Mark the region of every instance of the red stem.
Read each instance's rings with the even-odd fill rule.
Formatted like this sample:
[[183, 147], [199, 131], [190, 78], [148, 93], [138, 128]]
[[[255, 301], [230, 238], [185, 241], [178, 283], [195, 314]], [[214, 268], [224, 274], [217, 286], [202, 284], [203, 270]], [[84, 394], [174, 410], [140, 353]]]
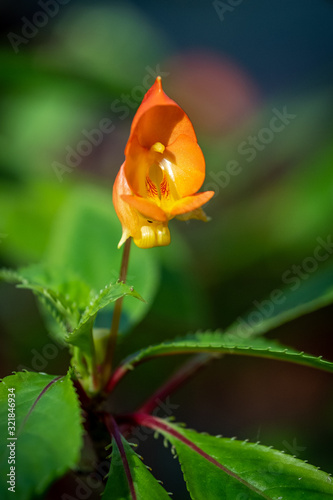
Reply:
[[109, 380], [105, 388], [105, 392], [108, 393], [112, 392], [114, 388], [118, 383], [126, 374], [128, 371], [128, 367], [127, 369], [125, 365], [119, 365], [114, 371]]
[[161, 386], [137, 411], [141, 413], [151, 413], [154, 409], [161, 401], [165, 400], [167, 396], [177, 390], [201, 369], [211, 360], [213, 359], [214, 355], [203, 353], [192, 358], [186, 363], [169, 378], [164, 385]]

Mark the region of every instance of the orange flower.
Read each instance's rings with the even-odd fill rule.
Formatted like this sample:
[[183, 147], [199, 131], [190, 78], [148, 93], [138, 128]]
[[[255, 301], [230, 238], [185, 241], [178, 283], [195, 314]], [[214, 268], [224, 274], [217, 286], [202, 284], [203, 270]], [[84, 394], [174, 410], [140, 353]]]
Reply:
[[213, 191], [197, 193], [202, 185], [205, 175], [205, 161], [190, 120], [182, 109], [162, 91], [161, 77], [157, 77], [156, 81], [146, 94], [134, 117], [129, 138], [125, 150], [125, 161], [121, 167], [114, 184], [113, 193], [114, 206], [122, 225], [123, 233], [118, 248], [131, 236], [137, 246], [143, 248], [168, 245], [170, 241], [170, 234], [167, 221], [175, 217], [185, 220], [193, 218], [206, 221], [207, 218], [201, 207], [214, 195]]

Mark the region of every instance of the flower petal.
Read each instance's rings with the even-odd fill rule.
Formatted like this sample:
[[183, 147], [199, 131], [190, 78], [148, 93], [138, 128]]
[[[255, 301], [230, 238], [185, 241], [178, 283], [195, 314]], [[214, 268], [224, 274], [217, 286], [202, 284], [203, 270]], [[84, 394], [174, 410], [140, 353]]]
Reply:
[[133, 237], [134, 243], [141, 248], [148, 248], [167, 245], [171, 242], [168, 224], [169, 219], [176, 217], [186, 220], [193, 218], [208, 220], [201, 206], [215, 194], [211, 191], [195, 194], [202, 185], [205, 175], [205, 161], [190, 120], [182, 109], [163, 92], [159, 76], [152, 87], [147, 93], [133, 120], [130, 136], [125, 151], [126, 159], [121, 167], [114, 184], [113, 199], [116, 211], [122, 225], [123, 233], [118, 247], [122, 245], [128, 237]]
[[204, 192], [198, 193], [192, 196], [188, 196], [181, 199], [176, 202], [173, 206], [170, 213], [174, 216], [191, 212], [197, 209], [210, 200], [214, 195], [214, 191], [208, 191]]
[[162, 89], [161, 79], [159, 76], [153, 85], [146, 94], [133, 119], [130, 136], [125, 151], [125, 155], [127, 155], [130, 144], [135, 135], [142, 146], [148, 149], [158, 141], [165, 146], [174, 141], [180, 133], [186, 135], [196, 142], [196, 136], [191, 122], [181, 107], [166, 95]]
[[133, 239], [135, 244], [140, 248], [145, 248], [143, 249], [151, 248], [157, 246], [166, 246], [170, 244], [170, 233], [167, 224], [163, 223], [152, 223], [152, 224], [141, 225], [140, 231]]
[[165, 222], [168, 220], [167, 216], [163, 210], [153, 202], [147, 199], [138, 196], [132, 195], [122, 195], [121, 197], [124, 201], [137, 210], [144, 216], [148, 219], [154, 221]]
[[113, 201], [116, 212], [119, 219], [122, 225], [123, 232], [122, 237], [118, 245], [118, 249], [130, 236], [134, 236], [133, 235], [137, 226], [140, 222], [139, 217], [135, 210], [133, 210], [131, 206], [122, 200], [121, 196], [124, 194], [131, 194], [131, 190], [127, 182], [126, 177], [124, 171], [124, 162], [119, 171], [114, 183], [113, 190]]
[[137, 137], [134, 137], [128, 150], [124, 166], [124, 170], [128, 184], [134, 193], [141, 196], [147, 196], [146, 179], [149, 173], [149, 170], [153, 160], [150, 151], [140, 145]]
[[161, 166], [167, 171], [175, 186], [179, 196], [184, 197], [194, 194], [202, 186], [205, 176], [205, 162], [203, 154], [198, 144], [186, 136], [181, 134], [172, 144], [168, 146], [163, 155], [165, 159], [161, 162]]

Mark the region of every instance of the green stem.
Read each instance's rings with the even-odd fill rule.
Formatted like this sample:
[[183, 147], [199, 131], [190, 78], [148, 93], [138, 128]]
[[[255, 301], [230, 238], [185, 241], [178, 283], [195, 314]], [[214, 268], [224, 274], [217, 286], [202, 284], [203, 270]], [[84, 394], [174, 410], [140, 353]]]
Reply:
[[[115, 303], [110, 331], [107, 343], [105, 357], [101, 369], [102, 389], [106, 385], [110, 377], [112, 368], [112, 362], [116, 345], [118, 332], [122, 309], [123, 297], [120, 297]], [[128, 238], [125, 243], [123, 253], [119, 279], [120, 282], [126, 282], [131, 242], [131, 238]]]

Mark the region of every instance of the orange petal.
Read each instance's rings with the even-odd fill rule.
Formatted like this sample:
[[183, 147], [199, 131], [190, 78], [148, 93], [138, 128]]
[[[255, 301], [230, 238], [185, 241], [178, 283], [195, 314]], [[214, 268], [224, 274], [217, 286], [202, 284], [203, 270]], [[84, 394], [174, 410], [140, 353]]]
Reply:
[[134, 193], [143, 196], [147, 196], [146, 179], [149, 173], [149, 169], [151, 165], [152, 161], [150, 152], [145, 148], [142, 147], [136, 137], [134, 137], [127, 154], [124, 169], [127, 181]]
[[183, 134], [187, 135], [194, 141], [196, 141], [196, 136], [191, 122], [181, 107], [166, 95], [162, 89], [161, 77], [157, 77], [156, 81], [146, 94], [133, 119], [130, 136], [125, 151], [125, 155], [127, 155], [129, 146], [134, 136], [136, 135], [141, 145], [149, 150], [157, 141], [166, 146], [170, 143], [174, 142], [178, 135]]
[[123, 234], [118, 246], [118, 248], [135, 232], [135, 228], [139, 223], [139, 219], [138, 215], [135, 210], [122, 200], [121, 196], [124, 192], [124, 194], [131, 194], [131, 190], [127, 182], [126, 177], [124, 171], [124, 163], [120, 169], [113, 186], [113, 201], [116, 212], [119, 219], [122, 225]]
[[166, 150], [163, 155], [167, 162], [163, 162], [163, 166], [168, 172], [168, 166], [172, 174], [168, 173], [173, 181], [179, 196], [182, 198], [194, 194], [201, 187], [205, 177], [205, 162], [203, 154], [198, 144], [186, 136], [181, 134]]
[[192, 196], [188, 196], [183, 198], [179, 200], [174, 204], [170, 213], [173, 216], [183, 214], [194, 211], [210, 200], [214, 195], [214, 191], [208, 191], [204, 192], [198, 193]]
[[124, 201], [137, 210], [144, 216], [148, 219], [154, 221], [165, 222], [168, 220], [167, 216], [164, 211], [153, 202], [149, 200], [138, 196], [132, 195], [122, 195], [121, 197]]

